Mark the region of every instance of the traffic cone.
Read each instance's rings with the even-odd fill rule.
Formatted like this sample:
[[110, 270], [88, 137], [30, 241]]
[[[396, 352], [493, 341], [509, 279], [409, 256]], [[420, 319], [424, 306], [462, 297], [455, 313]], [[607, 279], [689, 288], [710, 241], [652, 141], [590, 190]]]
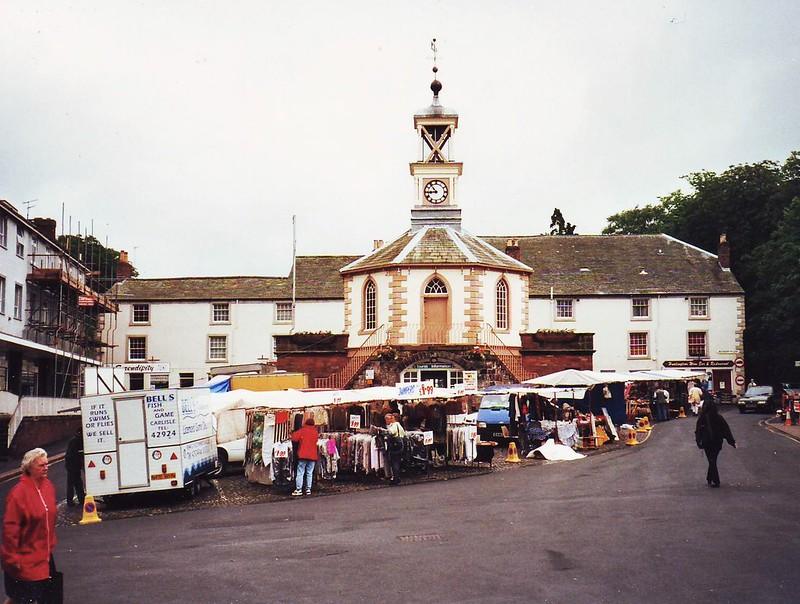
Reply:
[[89, 495], [86, 495], [83, 504], [83, 513], [82, 518], [78, 523], [82, 525], [102, 522], [98, 514], [95, 502], [93, 496]]
[[683, 406], [681, 406], [680, 409], [679, 413], [678, 418], [686, 418], [685, 410]]
[[625, 444], [628, 446], [635, 446], [640, 444], [636, 437], [636, 431], [633, 429], [628, 429], [627, 434], [627, 438]]
[[784, 412], [785, 418], [784, 426], [792, 426], [792, 423], [791, 410], [786, 408]]
[[513, 441], [509, 444], [507, 456], [505, 462], [517, 463], [522, 462], [518, 455], [516, 445]]

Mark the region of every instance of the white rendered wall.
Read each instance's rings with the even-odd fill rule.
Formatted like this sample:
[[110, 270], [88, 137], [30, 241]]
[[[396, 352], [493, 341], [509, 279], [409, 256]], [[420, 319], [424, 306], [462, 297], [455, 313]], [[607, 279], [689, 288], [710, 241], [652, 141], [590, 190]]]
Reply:
[[344, 300], [326, 300], [324, 301], [297, 301], [296, 306], [296, 319], [295, 332], [313, 332], [328, 331], [341, 334], [344, 330]]
[[[274, 357], [272, 335], [289, 334], [292, 327], [291, 322], [275, 322], [275, 303], [267, 301], [231, 301], [230, 306], [230, 323], [211, 323], [211, 302], [174, 302], [150, 303], [150, 323], [146, 325], [130, 325], [132, 304], [120, 303], [115, 329], [112, 320], [108, 335], [115, 344], [112, 357], [108, 362], [115, 363], [127, 363], [127, 336], [145, 336], [147, 340], [147, 358], [170, 364], [170, 386], [178, 386], [180, 373], [194, 373], [195, 383], [202, 383], [213, 366], [249, 363]], [[227, 360], [209, 361], [208, 356], [208, 337], [214, 335], [227, 336]], [[307, 314], [313, 318], [316, 314], [303, 303], [302, 311], [298, 307], [298, 315]], [[321, 314], [332, 315], [334, 311], [327, 309]], [[325, 303], [314, 303], [308, 306], [325, 306]]]
[[[522, 330], [522, 308], [526, 302], [522, 296], [523, 287], [520, 275], [487, 270], [482, 279], [482, 297], [483, 313], [482, 322], [492, 326], [500, 339], [506, 346], [517, 347], [521, 345], [521, 339], [519, 334]], [[497, 285], [501, 278], [505, 279], [508, 286], [509, 312], [509, 327], [506, 331], [498, 329], [496, 325], [497, 300], [496, 291]]]
[[[555, 320], [555, 301], [547, 299], [530, 299], [530, 332], [542, 329], [564, 329], [594, 333], [594, 349], [593, 365], [595, 370], [632, 370], [661, 368], [664, 361], [688, 359], [688, 331], [707, 331], [707, 346], [708, 358], [718, 360], [734, 360], [737, 355], [735, 339], [737, 324], [737, 296], [709, 297], [709, 319], [689, 319], [689, 300], [682, 296], [650, 298], [650, 320], [632, 319], [632, 298], [581, 298], [574, 301], [574, 320]], [[645, 359], [633, 359], [628, 357], [628, 336], [630, 332], [648, 332], [649, 357]]]
[[[353, 276], [352, 281], [351, 298], [352, 302], [351, 307], [352, 317], [349, 334], [349, 346], [353, 347], [359, 345], [364, 341], [366, 332], [363, 328], [363, 300], [364, 288], [368, 279], [372, 279], [376, 287], [376, 328], [389, 323], [390, 288], [391, 278], [388, 273], [381, 271], [369, 274], [361, 274]], [[344, 306], [342, 301], [340, 317], [338, 323], [342, 332], [344, 328]]]

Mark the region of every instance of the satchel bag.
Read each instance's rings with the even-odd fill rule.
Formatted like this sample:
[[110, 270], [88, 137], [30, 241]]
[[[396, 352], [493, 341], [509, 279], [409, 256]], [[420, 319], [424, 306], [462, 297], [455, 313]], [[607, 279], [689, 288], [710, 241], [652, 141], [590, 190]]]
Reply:
[[55, 571], [50, 578], [46, 587], [40, 604], [63, 604], [63, 573], [59, 571]]

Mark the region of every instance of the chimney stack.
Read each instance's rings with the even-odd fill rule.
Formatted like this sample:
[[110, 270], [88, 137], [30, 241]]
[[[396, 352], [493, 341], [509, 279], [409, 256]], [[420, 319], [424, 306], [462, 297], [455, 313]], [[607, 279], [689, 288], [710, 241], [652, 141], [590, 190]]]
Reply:
[[513, 238], [507, 240], [505, 251], [507, 255], [521, 262], [521, 256], [519, 244], [519, 239]]
[[133, 269], [132, 265], [128, 262], [128, 253], [124, 250], [120, 250], [116, 273], [116, 281], [122, 281], [132, 277]]
[[727, 240], [727, 235], [723, 232], [720, 236], [718, 248], [718, 260], [720, 267], [726, 270], [730, 270], [730, 246]]
[[36, 217], [31, 220], [39, 233], [53, 242], [56, 243], [56, 221], [50, 218]]
[[383, 247], [384, 243], [384, 240], [376, 239], [377, 240], [373, 240], [373, 251], [375, 251]]

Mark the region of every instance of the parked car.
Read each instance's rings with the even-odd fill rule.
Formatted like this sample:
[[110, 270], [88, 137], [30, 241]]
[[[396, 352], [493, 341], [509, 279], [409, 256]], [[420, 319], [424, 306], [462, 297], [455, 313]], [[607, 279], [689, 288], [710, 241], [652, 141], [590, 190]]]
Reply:
[[739, 397], [737, 403], [740, 413], [745, 413], [746, 411], [773, 412], [781, 406], [782, 395], [774, 390], [772, 386], [750, 386], [743, 395]]

